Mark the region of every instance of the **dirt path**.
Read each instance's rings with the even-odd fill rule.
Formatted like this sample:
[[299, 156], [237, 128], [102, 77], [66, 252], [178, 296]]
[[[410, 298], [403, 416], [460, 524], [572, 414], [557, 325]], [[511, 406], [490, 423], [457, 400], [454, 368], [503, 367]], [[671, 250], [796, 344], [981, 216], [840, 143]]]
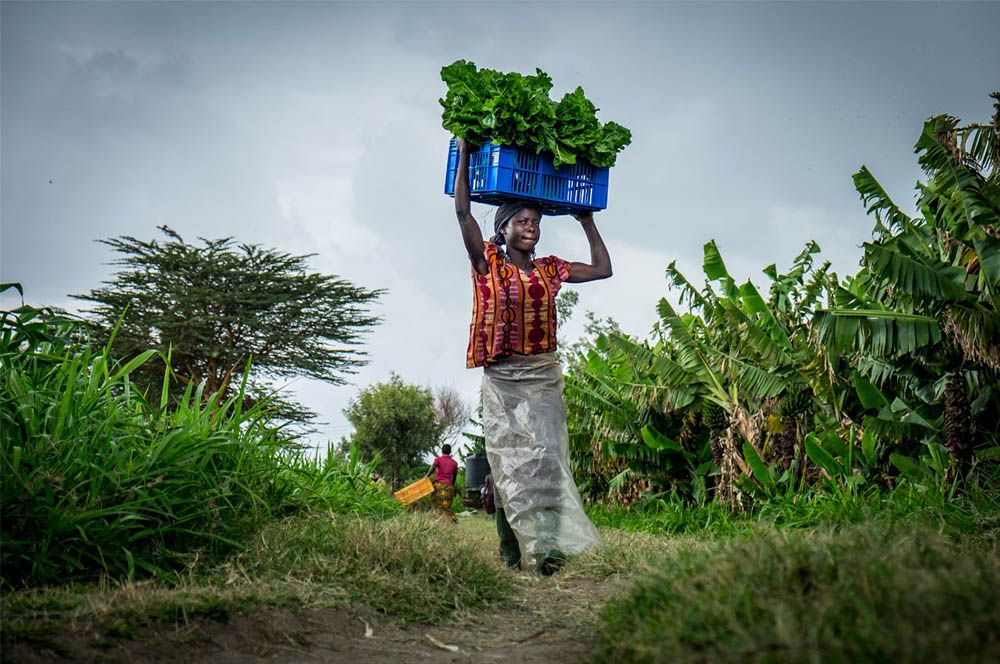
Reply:
[[3, 653], [4, 662], [78, 661], [83, 662], [171, 662], [175, 663], [279, 661], [284, 662], [393, 662], [420, 660], [444, 662], [487, 661], [524, 662], [587, 662], [596, 642], [596, 621], [599, 610], [623, 582], [618, 579], [553, 578], [541, 579], [525, 575], [519, 579], [519, 589], [512, 599], [488, 611], [462, 614], [451, 622], [432, 625], [407, 625], [362, 609], [328, 609], [311, 612], [277, 608], [261, 608], [249, 615], [233, 615], [225, 622], [198, 620], [185, 625], [144, 628], [131, 639], [99, 639], [90, 634], [67, 632], [46, 645], [18, 643]]

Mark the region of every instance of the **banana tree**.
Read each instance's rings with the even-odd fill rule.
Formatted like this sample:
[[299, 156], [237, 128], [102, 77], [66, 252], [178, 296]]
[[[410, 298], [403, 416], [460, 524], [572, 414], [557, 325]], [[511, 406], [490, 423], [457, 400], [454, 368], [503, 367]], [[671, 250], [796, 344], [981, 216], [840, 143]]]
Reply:
[[815, 332], [832, 354], [844, 354], [848, 366], [873, 386], [895, 395], [885, 403], [861, 400], [867, 426], [877, 427], [882, 435], [894, 435], [901, 445], [944, 443], [960, 467], [969, 463], [975, 445], [997, 445], [997, 432], [974, 422], [995, 420], [999, 410], [994, 387], [1000, 380], [1000, 318], [994, 301], [1000, 286], [1000, 94], [994, 94], [996, 112], [990, 124], [961, 126], [956, 118], [944, 115], [928, 119], [914, 148], [928, 181], [917, 184], [919, 216], [910, 217], [897, 205], [865, 166], [854, 177], [855, 185], [875, 223], [872, 241], [865, 243], [861, 272], [838, 287], [831, 307], [816, 313]]
[[[604, 407], [593, 409], [595, 430], [615, 431], [621, 442], [645, 443], [647, 447], [667, 455], [685, 453], [685, 446], [674, 442], [671, 431], [662, 429], [663, 422], [687, 422], [688, 437], [712, 443], [697, 446], [702, 456], [687, 454], [690, 468], [712, 453], [720, 470], [716, 495], [728, 504], [741, 505], [737, 479], [752, 472], [743, 456], [742, 445], [747, 443], [759, 456], [775, 457], [778, 445], [771, 445], [765, 425], [785, 392], [806, 395], [830, 391], [826, 363], [808, 334], [808, 312], [833, 287], [828, 264], [815, 268], [813, 258], [819, 247], [810, 242], [787, 274], [779, 274], [773, 265], [764, 270], [773, 282], [769, 298], [765, 300], [751, 281], [739, 284], [732, 278], [714, 241], [705, 244], [703, 267], [707, 280], [703, 289], [697, 290], [672, 262], [667, 269], [667, 277], [687, 312], [679, 313], [668, 299], [662, 298], [658, 307], [660, 318], [649, 341], [641, 342], [619, 334], [601, 335], [588, 359], [588, 371], [572, 380], [566, 393], [572, 397], [589, 390], [590, 396], [603, 399]], [[794, 446], [797, 431], [789, 436]]]

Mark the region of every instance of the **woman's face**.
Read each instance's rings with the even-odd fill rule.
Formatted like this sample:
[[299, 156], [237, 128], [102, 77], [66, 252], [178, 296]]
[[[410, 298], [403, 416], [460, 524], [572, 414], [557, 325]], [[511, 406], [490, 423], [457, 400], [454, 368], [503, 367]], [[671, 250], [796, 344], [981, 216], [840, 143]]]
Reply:
[[540, 238], [540, 226], [541, 218], [538, 212], [530, 208], [521, 208], [505, 225], [502, 230], [507, 246], [514, 248], [529, 254], [533, 251]]

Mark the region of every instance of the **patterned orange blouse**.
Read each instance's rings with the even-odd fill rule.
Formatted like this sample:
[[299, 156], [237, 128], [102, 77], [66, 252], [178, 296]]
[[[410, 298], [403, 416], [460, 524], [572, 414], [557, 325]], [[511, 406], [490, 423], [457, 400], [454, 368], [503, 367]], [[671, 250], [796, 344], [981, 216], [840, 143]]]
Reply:
[[503, 260], [495, 243], [485, 242], [485, 253], [488, 269], [487, 275], [480, 275], [472, 268], [474, 294], [472, 319], [467, 357], [467, 368], [485, 366], [495, 362], [497, 358], [514, 354], [531, 355], [555, 351], [557, 318], [555, 300], [563, 282], [569, 277], [570, 263], [554, 256], [533, 260], [534, 270], [527, 274], [513, 263]]

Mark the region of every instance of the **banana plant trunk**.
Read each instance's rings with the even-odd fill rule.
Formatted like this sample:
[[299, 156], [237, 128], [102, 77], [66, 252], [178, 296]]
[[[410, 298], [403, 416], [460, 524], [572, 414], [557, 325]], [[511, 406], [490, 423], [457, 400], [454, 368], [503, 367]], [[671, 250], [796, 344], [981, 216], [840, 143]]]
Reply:
[[944, 420], [947, 446], [951, 454], [961, 468], [966, 467], [971, 459], [972, 451], [972, 418], [970, 402], [966, 392], [964, 375], [962, 371], [957, 371], [949, 376], [946, 386]]
[[759, 427], [755, 421], [748, 417], [738, 404], [734, 404], [730, 412], [729, 424], [720, 437], [722, 460], [717, 499], [722, 503], [735, 511], [743, 512], [744, 508], [743, 494], [739, 489], [737, 483], [741, 475], [749, 475], [750, 471], [742, 455], [739, 442], [741, 438], [754, 444]]
[[737, 486], [737, 482], [740, 476], [738, 461], [742, 461], [736, 440], [737, 436], [732, 427], [726, 429], [721, 437], [722, 457], [720, 480], [717, 495], [717, 499], [723, 504], [735, 511], [743, 511], [742, 493]]

